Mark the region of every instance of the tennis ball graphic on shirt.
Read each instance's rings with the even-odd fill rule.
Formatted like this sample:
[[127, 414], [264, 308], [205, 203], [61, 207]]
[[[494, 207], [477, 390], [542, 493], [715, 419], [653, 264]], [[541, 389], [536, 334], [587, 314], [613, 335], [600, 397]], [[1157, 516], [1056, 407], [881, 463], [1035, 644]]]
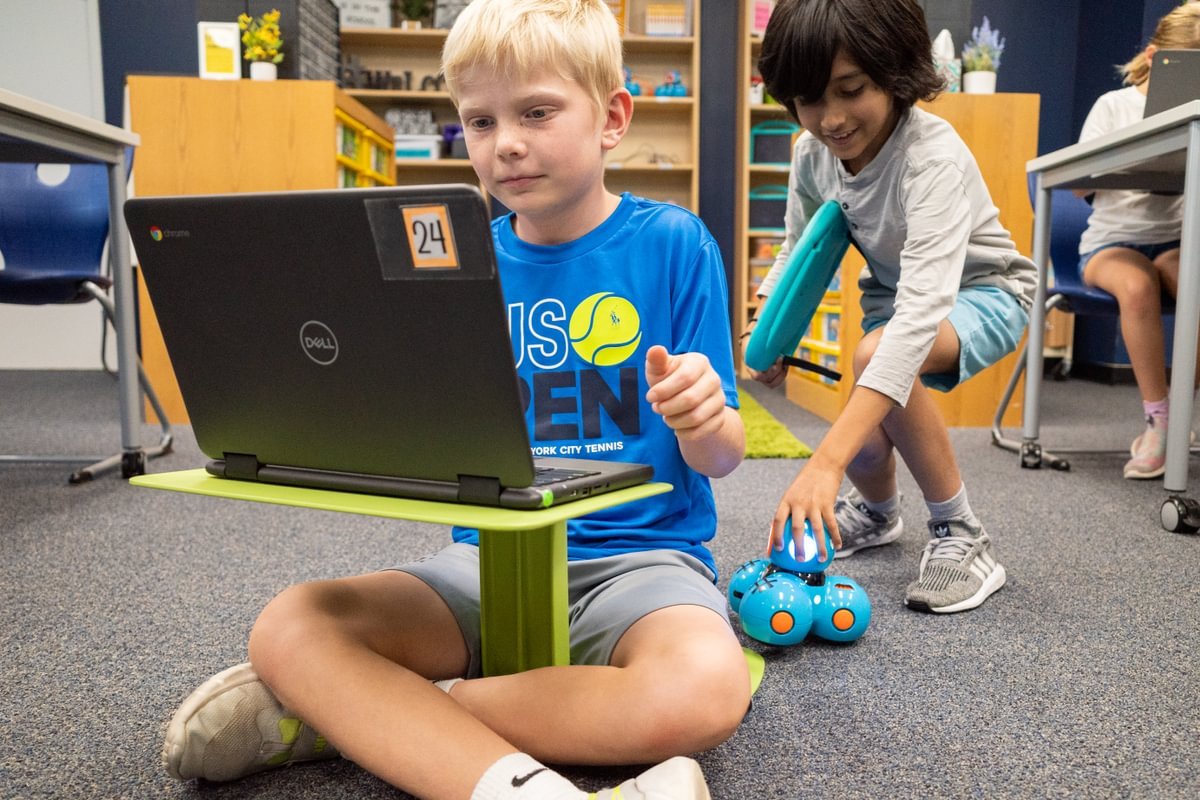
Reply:
[[612, 366], [622, 363], [636, 351], [642, 337], [640, 326], [640, 316], [631, 302], [610, 292], [599, 292], [583, 300], [572, 313], [569, 323], [568, 334], [572, 345], [579, 357], [596, 366]]

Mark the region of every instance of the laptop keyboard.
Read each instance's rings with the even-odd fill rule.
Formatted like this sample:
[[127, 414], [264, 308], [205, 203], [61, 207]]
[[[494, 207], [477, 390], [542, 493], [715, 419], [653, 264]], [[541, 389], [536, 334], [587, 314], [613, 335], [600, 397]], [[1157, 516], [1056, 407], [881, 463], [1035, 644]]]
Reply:
[[595, 471], [561, 468], [546, 466], [536, 466], [533, 486], [540, 486], [581, 477], [599, 474]]

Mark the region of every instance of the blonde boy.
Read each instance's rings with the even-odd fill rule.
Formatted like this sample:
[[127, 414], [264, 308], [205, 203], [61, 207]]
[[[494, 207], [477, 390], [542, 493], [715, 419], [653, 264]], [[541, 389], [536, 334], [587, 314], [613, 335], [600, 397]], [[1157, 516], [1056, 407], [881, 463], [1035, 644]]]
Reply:
[[[736, 405], [723, 269], [716, 244], [699, 219], [676, 207], [605, 190], [603, 156], [619, 144], [629, 125], [633, 103], [622, 85], [620, 39], [613, 17], [602, 0], [473, 0], [448, 36], [443, 59], [447, 83], [462, 120], [471, 161], [486, 189], [514, 213], [495, 222], [493, 230], [521, 381], [528, 387], [530, 439], [541, 449], [586, 444], [589, 450], [654, 465], [657, 479], [672, 483], [672, 493], [573, 521], [568, 530], [572, 665], [497, 677], [480, 676], [477, 532], [455, 529], [454, 543], [428, 559], [383, 572], [289, 587], [265, 607], [250, 636], [250, 663], [232, 667], [199, 687], [177, 712], [168, 732], [163, 761], [175, 777], [227, 780], [276, 765], [342, 754], [390, 783], [421, 798], [571, 798], [587, 796], [545, 763], [612, 765], [664, 762], [600, 797], [709, 797], [697, 763], [681, 756], [714, 747], [732, 734], [749, 704], [749, 682], [743, 655], [729, 624], [707, 543], [717, 528], [709, 479], [734, 470], [743, 456], [744, 436]], [[604, 301], [598, 324], [615, 326], [625, 347], [595, 351], [570, 345], [570, 321]]]

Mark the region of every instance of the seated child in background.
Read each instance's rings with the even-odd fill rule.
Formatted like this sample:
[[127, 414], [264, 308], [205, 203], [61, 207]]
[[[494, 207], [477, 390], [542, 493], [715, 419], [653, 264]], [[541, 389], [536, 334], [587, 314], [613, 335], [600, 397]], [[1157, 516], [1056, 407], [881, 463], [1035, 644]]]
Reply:
[[[1146, 428], [1134, 441], [1122, 474], [1128, 479], [1150, 479], [1163, 475], [1169, 407], [1161, 297], [1164, 291], [1174, 298], [1178, 285], [1183, 197], [1137, 191], [1103, 190], [1095, 192], [1089, 223], [1079, 242], [1082, 280], [1115, 296], [1120, 310], [1120, 328], [1141, 397]], [[1098, 97], [1083, 125], [1080, 141], [1087, 141], [1142, 120], [1154, 53], [1159, 49], [1200, 49], [1200, 2], [1189, 2], [1172, 10], [1160, 20], [1149, 44], [1119, 69], [1126, 87]]]
[[[818, 206], [831, 199], [841, 204], [853, 241], [868, 263], [861, 277], [864, 335], [852, 357], [856, 384], [844, 409], [780, 502], [772, 523], [770, 547], [780, 547], [783, 527], [791, 518], [795, 535], [807, 520], [815, 530], [826, 524], [840, 556], [894, 541], [902, 533], [895, 453], [899, 452], [923, 493], [930, 513], [930, 538], [904, 601], [912, 609], [944, 613], [973, 609], [1004, 584], [1006, 572], [995, 556], [992, 540], [971, 508], [945, 424], [927, 386], [946, 392], [1015, 349], [1026, 326], [1036, 279], [1034, 263], [1019, 254], [1002, 224], [973, 156], [949, 123], [914, 106], [918, 99], [932, 99], [944, 86], [933, 65], [925, 17], [916, 0], [784, 0], [777, 5], [764, 35], [759, 68], [769, 93], [784, 105], [805, 130], [795, 144], [787, 199], [785, 244], [758, 293], [765, 298], [774, 290], [790, 251]], [[780, 362], [754, 377], [772, 387], [783, 383], [786, 368]], [[844, 475], [853, 486], [845, 497], [837, 497]]]
[[[532, 393], [528, 417], [531, 440], [541, 447], [596, 442], [623, 460], [649, 463], [673, 491], [568, 523], [571, 664], [488, 678], [481, 676], [477, 531], [454, 530], [454, 543], [429, 558], [390, 570], [293, 586], [273, 599], [253, 626], [249, 663], [225, 671], [198, 688], [174, 716], [163, 755], [175, 777], [227, 780], [285, 763], [341, 754], [395, 786], [421, 798], [582, 798], [586, 794], [544, 764], [619, 765], [664, 762], [600, 797], [709, 797], [697, 762], [682, 756], [715, 747], [735, 731], [749, 704], [749, 675], [706, 544], [716, 533], [716, 516], [709, 478], [727, 475], [743, 458], [744, 435], [736, 399], [724, 272], [717, 244], [697, 217], [676, 206], [609, 192], [604, 185], [604, 156], [621, 142], [630, 122], [633, 101], [623, 85], [620, 35], [614, 17], [603, 0], [474, 0], [460, 15], [445, 43], [443, 66], [449, 91], [459, 111], [471, 162], [485, 188], [514, 213], [494, 221], [493, 232], [520, 376]], [[567, 333], [573, 310], [589, 304], [599, 292], [611, 298], [602, 320], [633, 348], [576, 352]]]

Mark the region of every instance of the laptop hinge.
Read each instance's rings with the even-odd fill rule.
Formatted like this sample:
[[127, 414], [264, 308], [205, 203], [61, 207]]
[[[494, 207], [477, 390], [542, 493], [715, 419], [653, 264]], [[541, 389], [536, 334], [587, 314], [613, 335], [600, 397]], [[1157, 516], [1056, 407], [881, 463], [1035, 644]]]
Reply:
[[458, 497], [460, 502], [479, 505], [499, 506], [500, 502], [501, 485], [498, 478], [467, 475], [458, 475], [459, 484]]
[[225, 465], [225, 477], [242, 480], [258, 480], [258, 469], [262, 466], [254, 454], [224, 453]]

